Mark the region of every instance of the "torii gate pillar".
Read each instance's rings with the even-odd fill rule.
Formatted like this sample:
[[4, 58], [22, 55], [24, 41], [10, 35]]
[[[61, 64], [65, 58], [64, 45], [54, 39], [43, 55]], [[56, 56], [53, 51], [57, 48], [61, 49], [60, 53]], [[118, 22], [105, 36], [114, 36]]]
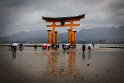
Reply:
[[48, 44], [52, 43], [51, 42], [51, 30], [47, 30], [48, 34]]

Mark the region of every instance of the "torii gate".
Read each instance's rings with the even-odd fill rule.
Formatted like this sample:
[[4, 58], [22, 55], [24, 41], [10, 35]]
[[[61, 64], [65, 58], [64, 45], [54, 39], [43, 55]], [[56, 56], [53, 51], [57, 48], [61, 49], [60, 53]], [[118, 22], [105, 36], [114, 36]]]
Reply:
[[[68, 43], [70, 43], [72, 45], [76, 45], [76, 31], [73, 30], [73, 27], [76, 26], [80, 26], [80, 24], [74, 24], [74, 21], [81, 21], [79, 20], [85, 17], [85, 14], [81, 14], [83, 15], [74, 16], [66, 17], [44, 17], [44, 16], [41, 18], [47, 22], [51, 22], [53, 24], [51, 25], [45, 25], [48, 27], [52, 27], [52, 32], [51, 34], [51, 30], [47, 30], [48, 32], [48, 44], [52, 43], [53, 44], [57, 44], [58, 38], [58, 32], [56, 31], [55, 30], [56, 27], [70, 27], [70, 29], [68, 31]], [[69, 24], [65, 24], [68, 22], [69, 22]], [[61, 24], [56, 24], [59, 23]]]

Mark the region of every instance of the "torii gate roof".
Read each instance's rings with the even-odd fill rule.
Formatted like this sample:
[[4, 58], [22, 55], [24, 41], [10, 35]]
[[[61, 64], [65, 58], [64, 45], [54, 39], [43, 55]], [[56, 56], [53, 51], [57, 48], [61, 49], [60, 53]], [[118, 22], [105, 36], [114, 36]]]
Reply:
[[85, 17], [85, 14], [80, 14], [82, 15], [74, 16], [62, 17], [47, 17], [43, 16], [42, 19], [46, 21], [53, 21], [58, 22], [71, 20], [79, 20]]

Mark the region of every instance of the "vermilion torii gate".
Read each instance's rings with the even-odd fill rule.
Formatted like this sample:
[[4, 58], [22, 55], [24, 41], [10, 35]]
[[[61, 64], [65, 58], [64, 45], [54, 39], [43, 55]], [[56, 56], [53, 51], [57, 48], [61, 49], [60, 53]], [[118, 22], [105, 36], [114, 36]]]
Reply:
[[[46, 30], [48, 31], [48, 44], [52, 43], [53, 44], [57, 44], [58, 38], [58, 32], [56, 31], [55, 30], [56, 27], [70, 27], [70, 29], [68, 31], [68, 43], [70, 43], [72, 45], [76, 45], [76, 31], [73, 30], [73, 27], [76, 26], [80, 26], [80, 24], [74, 24], [75, 21], [81, 21], [79, 20], [85, 17], [85, 14], [81, 14], [83, 15], [74, 16], [66, 17], [44, 17], [44, 16], [41, 18], [47, 22], [51, 22], [53, 24], [49, 25], [45, 25], [48, 27], [52, 27], [52, 30]], [[60, 24], [57, 24], [58, 23]], [[52, 34], [51, 32], [52, 31]]]

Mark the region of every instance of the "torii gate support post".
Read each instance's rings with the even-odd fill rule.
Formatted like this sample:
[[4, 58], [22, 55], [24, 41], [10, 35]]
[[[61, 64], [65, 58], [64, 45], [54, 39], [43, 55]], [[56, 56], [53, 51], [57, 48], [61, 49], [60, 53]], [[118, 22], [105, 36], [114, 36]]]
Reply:
[[75, 43], [74, 37], [73, 26], [74, 26], [73, 21], [70, 21], [70, 31], [71, 39], [71, 43], [70, 43], [73, 47], [74, 45], [74, 41]]
[[47, 30], [48, 34], [48, 44], [52, 43], [51, 42], [51, 30]]
[[55, 44], [55, 22], [53, 22], [52, 27], [52, 44]]
[[68, 43], [71, 43], [71, 40], [70, 29], [68, 29]]
[[74, 27], [73, 21], [70, 21], [70, 29], [68, 31], [68, 43], [69, 43], [73, 46], [75, 47], [76, 45], [76, 31], [73, 30], [73, 25]]
[[74, 44], [76, 48], [76, 32], [78, 31], [73, 31], [74, 35]]
[[58, 40], [58, 33], [59, 32], [55, 31], [55, 44], [57, 44]]

